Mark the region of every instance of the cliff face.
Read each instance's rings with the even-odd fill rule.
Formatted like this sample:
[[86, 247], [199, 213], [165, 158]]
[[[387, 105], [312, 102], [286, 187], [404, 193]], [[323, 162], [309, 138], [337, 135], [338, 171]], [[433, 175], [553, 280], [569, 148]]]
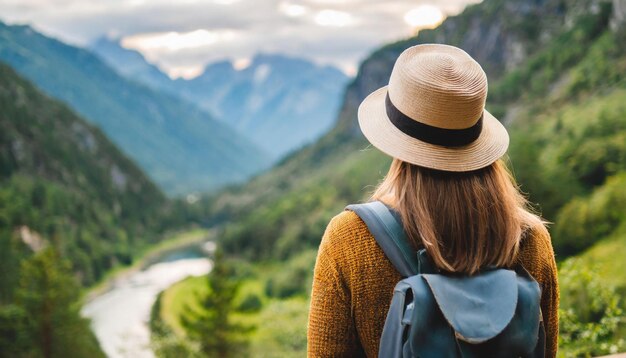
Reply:
[[611, 26], [612, 30], [617, 31], [624, 28], [626, 23], [626, 0], [613, 0], [613, 16], [611, 20]]
[[[468, 7], [461, 15], [448, 18], [437, 29], [421, 31], [417, 36], [385, 46], [376, 52], [362, 63], [357, 76], [347, 90], [336, 130], [354, 139], [361, 136], [356, 119], [356, 113], [360, 102], [371, 92], [387, 84], [395, 60], [402, 51], [411, 46], [423, 43], [443, 43], [458, 46], [467, 52], [482, 65], [492, 84], [504, 73], [514, 70], [527, 59], [537, 53], [556, 36], [572, 27], [581, 15], [600, 12], [602, 5], [609, 1], [589, 0], [551, 0], [517, 1], [486, 0], [482, 3]], [[626, 9], [626, 0], [613, 0], [615, 23], [623, 23]]]

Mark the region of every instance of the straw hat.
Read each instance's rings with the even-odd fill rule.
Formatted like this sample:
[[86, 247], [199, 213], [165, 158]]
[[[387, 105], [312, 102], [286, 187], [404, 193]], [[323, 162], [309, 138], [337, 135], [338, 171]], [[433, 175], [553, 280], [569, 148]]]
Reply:
[[452, 46], [436, 44], [424, 44], [409, 48], [400, 55], [395, 64], [388, 85], [373, 92], [361, 104], [358, 111], [359, 126], [370, 143], [388, 155], [419, 166], [446, 171], [461, 172], [476, 170], [490, 165], [506, 152], [509, 141], [508, 133], [501, 123], [484, 108], [487, 95], [487, 78], [480, 65], [461, 49]]

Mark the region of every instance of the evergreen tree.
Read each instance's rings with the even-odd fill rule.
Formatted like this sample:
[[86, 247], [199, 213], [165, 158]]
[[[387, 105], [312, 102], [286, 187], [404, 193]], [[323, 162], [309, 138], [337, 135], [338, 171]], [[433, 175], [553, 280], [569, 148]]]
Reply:
[[90, 329], [88, 321], [80, 316], [80, 293], [78, 283], [72, 275], [69, 262], [61, 258], [57, 251], [52, 246], [23, 261], [21, 266], [19, 286], [16, 293], [17, 305], [27, 316], [23, 334], [27, 336], [32, 344], [32, 355], [46, 357], [61, 357], [65, 358], [78, 357], [104, 357]]
[[29, 357], [36, 356], [33, 349], [31, 339], [28, 334], [29, 316], [22, 308], [14, 304], [0, 304], [0, 357]]
[[231, 315], [235, 309], [233, 301], [239, 285], [230, 266], [225, 262], [222, 250], [217, 250], [214, 257], [213, 269], [207, 276], [207, 284], [208, 288], [206, 294], [197, 296], [199, 309], [194, 309], [187, 307], [182, 319], [182, 323], [191, 339], [198, 343], [203, 354], [212, 357], [229, 357], [245, 355], [246, 345], [243, 334], [251, 328], [232, 322]]

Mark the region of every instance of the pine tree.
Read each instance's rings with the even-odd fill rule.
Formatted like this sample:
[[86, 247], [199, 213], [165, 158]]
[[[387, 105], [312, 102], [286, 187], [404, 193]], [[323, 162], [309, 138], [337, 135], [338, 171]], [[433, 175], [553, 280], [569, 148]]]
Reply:
[[72, 275], [69, 262], [61, 258], [57, 251], [53, 247], [48, 248], [23, 261], [21, 267], [19, 285], [16, 294], [17, 306], [28, 315], [25, 335], [29, 336], [29, 341], [34, 343], [32, 348], [36, 356], [51, 357], [104, 357], [90, 329], [88, 321], [80, 316], [80, 293], [78, 283]]
[[182, 322], [190, 338], [199, 344], [201, 352], [210, 357], [230, 357], [244, 355], [247, 344], [242, 335], [251, 328], [232, 322], [231, 315], [235, 310], [233, 299], [234, 300], [239, 284], [237, 280], [233, 278], [233, 272], [225, 261], [221, 250], [217, 250], [214, 258], [212, 271], [207, 275], [207, 283], [208, 289], [206, 294], [198, 296], [199, 309], [186, 308], [186, 313], [182, 317]]

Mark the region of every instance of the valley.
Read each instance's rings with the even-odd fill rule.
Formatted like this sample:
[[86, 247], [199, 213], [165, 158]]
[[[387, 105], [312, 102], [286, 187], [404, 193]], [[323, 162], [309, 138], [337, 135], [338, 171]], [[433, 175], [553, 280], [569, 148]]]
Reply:
[[[227, 252], [238, 258], [264, 264], [268, 262], [289, 262], [307, 249], [315, 249], [329, 219], [341, 211], [346, 204], [367, 200], [375, 185], [385, 174], [390, 159], [370, 147], [363, 139], [356, 124], [356, 109], [361, 100], [374, 89], [384, 85], [396, 57], [403, 49], [418, 43], [434, 41], [459, 45], [481, 61], [490, 78], [490, 93], [486, 107], [499, 118], [507, 118], [512, 143], [508, 156], [519, 184], [546, 219], [556, 224], [550, 226], [562, 279], [563, 309], [561, 352], [562, 356], [579, 356], [581, 352], [608, 353], [622, 350], [624, 333], [621, 296], [626, 288], [626, 277], [609, 251], [626, 245], [623, 227], [625, 222], [622, 174], [626, 168], [624, 140], [624, 76], [626, 72], [624, 31], [608, 27], [615, 15], [610, 2], [567, 4], [564, 8], [554, 2], [536, 3], [537, 7], [494, 1], [487, 1], [466, 9], [460, 16], [449, 18], [436, 30], [423, 31], [416, 37], [382, 47], [363, 62], [356, 78], [348, 87], [336, 126], [316, 143], [287, 158], [271, 171], [252, 180], [244, 186], [228, 190], [215, 197], [208, 197], [203, 201], [214, 224], [224, 225], [220, 241]], [[521, 47], [526, 55], [516, 58], [507, 58], [507, 47]], [[539, 11], [551, 12], [550, 20], [536, 22], [534, 15]], [[604, 299], [598, 306], [590, 306], [590, 292], [595, 292]], [[542, 47], [525, 47], [534, 37], [542, 37]], [[604, 323], [594, 323], [590, 317], [604, 314], [611, 316]], [[304, 283], [293, 297], [307, 297]], [[601, 334], [588, 336], [592, 330], [606, 327]], [[492, 43], [483, 42], [483, 38], [493, 39]]]
[[[515, 1], [486, 0], [446, 19], [440, 26], [377, 48], [360, 63], [356, 77], [349, 79], [335, 68], [276, 54], [256, 54], [245, 69], [235, 69], [231, 60], [209, 64], [195, 80], [172, 80], [138, 54], [105, 39], [85, 49], [67, 45], [26, 26], [0, 24], [0, 175], [0, 357], [202, 356], [192, 316], [215, 315], [210, 304], [227, 306], [229, 317], [210, 331], [238, 343], [242, 355], [261, 357], [305, 356], [307, 318], [313, 268], [319, 243], [329, 220], [348, 204], [366, 201], [389, 168], [390, 158], [369, 145], [359, 130], [356, 115], [359, 103], [372, 91], [386, 84], [395, 60], [404, 49], [417, 44], [435, 42], [460, 46], [481, 63], [489, 78], [487, 109], [506, 124], [511, 140], [507, 157], [518, 184], [548, 224], [558, 264], [561, 295], [559, 357], [597, 356], [626, 351], [626, 268], [621, 258], [626, 252], [626, 6], [622, 0]], [[205, 241], [215, 242], [218, 251], [198, 248]], [[283, 127], [287, 119], [296, 117], [297, 109], [305, 113]], [[229, 292], [213, 292], [210, 287], [227, 287]]]
[[206, 233], [201, 231], [188, 233], [163, 241], [171, 244], [164, 248], [150, 250], [150, 254], [135, 265], [136, 269], [126, 269], [112, 275], [100, 285], [100, 290], [91, 290], [80, 313], [91, 320], [91, 327], [97, 338], [101, 347], [108, 357], [148, 357], [153, 356], [150, 346], [150, 332], [147, 323], [149, 319], [152, 305], [161, 291], [186, 277], [206, 275], [210, 270], [211, 265], [206, 256], [210, 253], [211, 242], [206, 241]]

